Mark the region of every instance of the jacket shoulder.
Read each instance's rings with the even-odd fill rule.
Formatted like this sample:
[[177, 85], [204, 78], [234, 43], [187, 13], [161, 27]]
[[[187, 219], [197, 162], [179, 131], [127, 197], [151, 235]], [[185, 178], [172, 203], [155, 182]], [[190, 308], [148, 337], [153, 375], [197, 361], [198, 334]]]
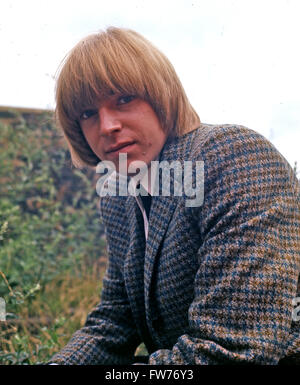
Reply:
[[269, 164], [271, 160], [279, 166], [284, 168], [289, 174], [293, 173], [292, 168], [286, 159], [270, 141], [261, 134], [252, 129], [246, 127], [242, 125], [226, 124], [215, 125], [211, 124], [203, 124], [195, 131], [190, 152], [192, 159], [211, 160], [218, 162], [225, 162], [238, 160], [246, 163], [250, 160]]
[[222, 147], [226, 148], [227, 147], [229, 151], [234, 149], [231, 146], [235, 143], [238, 145], [242, 145], [246, 148], [247, 145], [256, 144], [264, 145], [266, 147], [270, 147], [275, 148], [268, 139], [261, 134], [253, 130], [242, 125], [232, 124], [207, 124], [203, 123], [197, 130], [195, 130], [192, 149], [195, 150], [193, 151], [202, 149], [207, 151], [210, 150], [216, 150]]

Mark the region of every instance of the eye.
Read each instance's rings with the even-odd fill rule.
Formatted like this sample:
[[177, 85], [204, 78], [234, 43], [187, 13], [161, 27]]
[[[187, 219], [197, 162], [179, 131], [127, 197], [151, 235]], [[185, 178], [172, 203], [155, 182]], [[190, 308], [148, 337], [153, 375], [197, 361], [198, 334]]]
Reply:
[[125, 96], [120, 96], [117, 101], [117, 104], [120, 105], [126, 104], [132, 101], [132, 100], [136, 98], [136, 96], [134, 95], [123, 95]]
[[83, 111], [83, 112], [80, 116], [80, 120], [86, 120], [88, 119], [97, 113], [97, 111], [95, 110], [90, 109], [88, 110]]

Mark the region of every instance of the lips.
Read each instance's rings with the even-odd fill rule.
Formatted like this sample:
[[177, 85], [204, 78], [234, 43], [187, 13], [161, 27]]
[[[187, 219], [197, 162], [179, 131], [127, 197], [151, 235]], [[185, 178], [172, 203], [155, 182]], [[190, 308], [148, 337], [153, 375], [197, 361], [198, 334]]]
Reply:
[[125, 141], [127, 142], [123, 142], [117, 143], [114, 145], [110, 147], [106, 150], [106, 153], [110, 153], [114, 152], [119, 151], [123, 148], [125, 148], [127, 146], [131, 145], [135, 143], [134, 141]]

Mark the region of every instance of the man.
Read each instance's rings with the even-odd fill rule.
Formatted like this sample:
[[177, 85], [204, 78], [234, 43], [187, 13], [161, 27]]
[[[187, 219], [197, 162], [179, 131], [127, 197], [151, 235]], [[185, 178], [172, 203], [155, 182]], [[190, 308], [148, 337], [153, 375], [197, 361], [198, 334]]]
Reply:
[[[288, 163], [272, 145], [258, 133], [241, 126], [203, 124], [189, 102], [174, 69], [166, 57], [139, 34], [126, 29], [110, 28], [106, 31], [88, 37], [77, 44], [64, 61], [57, 82], [57, 116], [70, 148], [74, 164], [95, 166], [101, 161], [109, 161], [120, 175], [120, 168], [129, 173], [132, 163], [139, 161], [151, 169], [151, 161], [176, 163], [183, 166], [189, 162], [203, 166], [203, 200], [197, 205], [187, 204], [187, 194], [154, 194], [151, 199], [131, 196], [107, 196], [100, 199], [100, 213], [107, 232], [108, 262], [100, 304], [89, 314], [85, 326], [75, 333], [70, 341], [50, 362], [60, 364], [131, 364], [137, 346], [144, 341], [149, 353], [148, 364], [275, 364], [296, 358], [300, 351], [300, 323], [292, 319], [294, 299], [300, 296], [297, 286], [299, 279], [300, 236], [299, 183]], [[183, 180], [174, 173], [170, 177], [171, 187]], [[120, 155], [127, 155], [123, 164], [119, 163]], [[157, 178], [160, 190], [163, 176]]]

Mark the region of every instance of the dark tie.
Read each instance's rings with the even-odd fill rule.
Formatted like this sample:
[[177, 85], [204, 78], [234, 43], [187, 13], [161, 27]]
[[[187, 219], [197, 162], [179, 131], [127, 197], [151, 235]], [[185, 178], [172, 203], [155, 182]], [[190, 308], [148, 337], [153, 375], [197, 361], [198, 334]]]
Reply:
[[151, 206], [151, 202], [152, 198], [151, 195], [148, 194], [147, 196], [142, 196], [141, 194], [141, 199], [147, 215], [148, 220], [149, 219], [149, 215]]
[[145, 189], [139, 184], [136, 186], [139, 187], [142, 193], [143, 190], [144, 194], [148, 194], [147, 195], [143, 196], [142, 194], [140, 195], [144, 208], [146, 212], [147, 217], [149, 220], [149, 215], [151, 206], [151, 202], [152, 198], [150, 194], [147, 193]]

